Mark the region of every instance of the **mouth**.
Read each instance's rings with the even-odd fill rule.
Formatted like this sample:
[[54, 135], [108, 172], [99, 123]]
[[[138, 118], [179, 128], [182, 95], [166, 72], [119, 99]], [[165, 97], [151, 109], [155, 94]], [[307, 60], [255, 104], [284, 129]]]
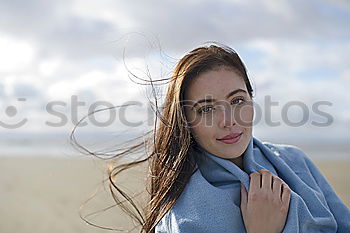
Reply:
[[232, 144], [238, 142], [240, 140], [241, 136], [244, 133], [232, 133], [230, 134], [225, 136], [225, 137], [218, 139], [217, 140], [223, 143], [228, 144]]

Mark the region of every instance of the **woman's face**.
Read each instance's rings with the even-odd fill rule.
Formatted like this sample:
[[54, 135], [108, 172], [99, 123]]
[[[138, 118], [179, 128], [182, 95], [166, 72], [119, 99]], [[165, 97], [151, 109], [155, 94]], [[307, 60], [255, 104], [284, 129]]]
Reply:
[[[241, 164], [242, 158], [240, 157], [246, 149], [252, 136], [252, 124], [254, 112], [253, 107], [252, 100], [249, 95], [243, 78], [240, 74], [231, 68], [225, 67], [219, 67], [219, 68], [200, 74], [189, 86], [185, 91], [185, 113], [191, 127], [191, 132], [198, 145], [207, 151], [212, 154]], [[226, 136], [230, 139], [225, 140], [221, 138]], [[236, 134], [241, 136], [235, 137]]]

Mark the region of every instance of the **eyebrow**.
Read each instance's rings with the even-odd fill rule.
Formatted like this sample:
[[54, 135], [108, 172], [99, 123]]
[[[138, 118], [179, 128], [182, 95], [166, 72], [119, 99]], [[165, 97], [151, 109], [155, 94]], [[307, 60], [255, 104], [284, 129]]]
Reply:
[[[242, 92], [247, 94], [247, 92], [245, 90], [241, 89], [237, 89], [233, 91], [232, 91], [226, 95], [226, 99], [227, 99], [232, 96], [238, 93]], [[199, 100], [193, 105], [192, 109], [196, 107], [199, 104], [205, 102], [215, 102], [216, 100], [217, 99], [213, 99], [209, 98], [210, 99], [203, 99]]]

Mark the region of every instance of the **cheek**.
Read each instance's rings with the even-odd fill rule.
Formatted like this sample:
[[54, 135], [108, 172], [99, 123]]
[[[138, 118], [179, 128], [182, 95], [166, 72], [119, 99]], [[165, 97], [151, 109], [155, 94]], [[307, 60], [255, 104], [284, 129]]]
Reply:
[[242, 127], [251, 127], [254, 115], [254, 109], [252, 105], [250, 104], [246, 104], [248, 105], [244, 105], [236, 110], [234, 114], [235, 114], [235, 117], [236, 123]]
[[203, 117], [196, 115], [198, 116], [191, 119], [193, 120], [191, 123], [191, 131], [195, 137], [197, 141], [201, 141], [203, 142], [209, 139], [215, 132], [215, 127], [214, 127], [212, 122], [213, 122], [212, 117], [207, 117], [201, 116]]
[[209, 139], [212, 132], [212, 128], [210, 127], [205, 127], [204, 125], [200, 124], [199, 124], [192, 128], [192, 132], [197, 142], [204, 142]]
[[[191, 128], [192, 129], [196, 128], [196, 130], [200, 130], [198, 129], [201, 128], [213, 127], [215, 117], [214, 113], [209, 113], [201, 115], [193, 111], [187, 111], [186, 114], [186, 119]], [[207, 129], [201, 129], [201, 131], [205, 130]]]
[[204, 133], [205, 129], [202, 123], [203, 123], [201, 118], [194, 112], [193, 111], [187, 110], [186, 113], [186, 119], [189, 126], [191, 132], [196, 139], [197, 140], [204, 137], [200, 135], [206, 134]]
[[204, 114], [203, 116], [199, 116], [197, 117], [197, 121], [195, 122], [198, 127], [202, 128], [203, 131], [210, 131], [214, 126], [214, 124], [216, 120], [217, 116], [212, 112], [210, 113]]

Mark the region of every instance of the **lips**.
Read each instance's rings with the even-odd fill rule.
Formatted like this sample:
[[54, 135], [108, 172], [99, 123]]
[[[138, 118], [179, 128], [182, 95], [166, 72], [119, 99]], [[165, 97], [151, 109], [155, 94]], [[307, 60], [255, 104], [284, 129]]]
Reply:
[[231, 133], [221, 138], [217, 139], [218, 140], [226, 140], [235, 138], [241, 135], [243, 133]]

